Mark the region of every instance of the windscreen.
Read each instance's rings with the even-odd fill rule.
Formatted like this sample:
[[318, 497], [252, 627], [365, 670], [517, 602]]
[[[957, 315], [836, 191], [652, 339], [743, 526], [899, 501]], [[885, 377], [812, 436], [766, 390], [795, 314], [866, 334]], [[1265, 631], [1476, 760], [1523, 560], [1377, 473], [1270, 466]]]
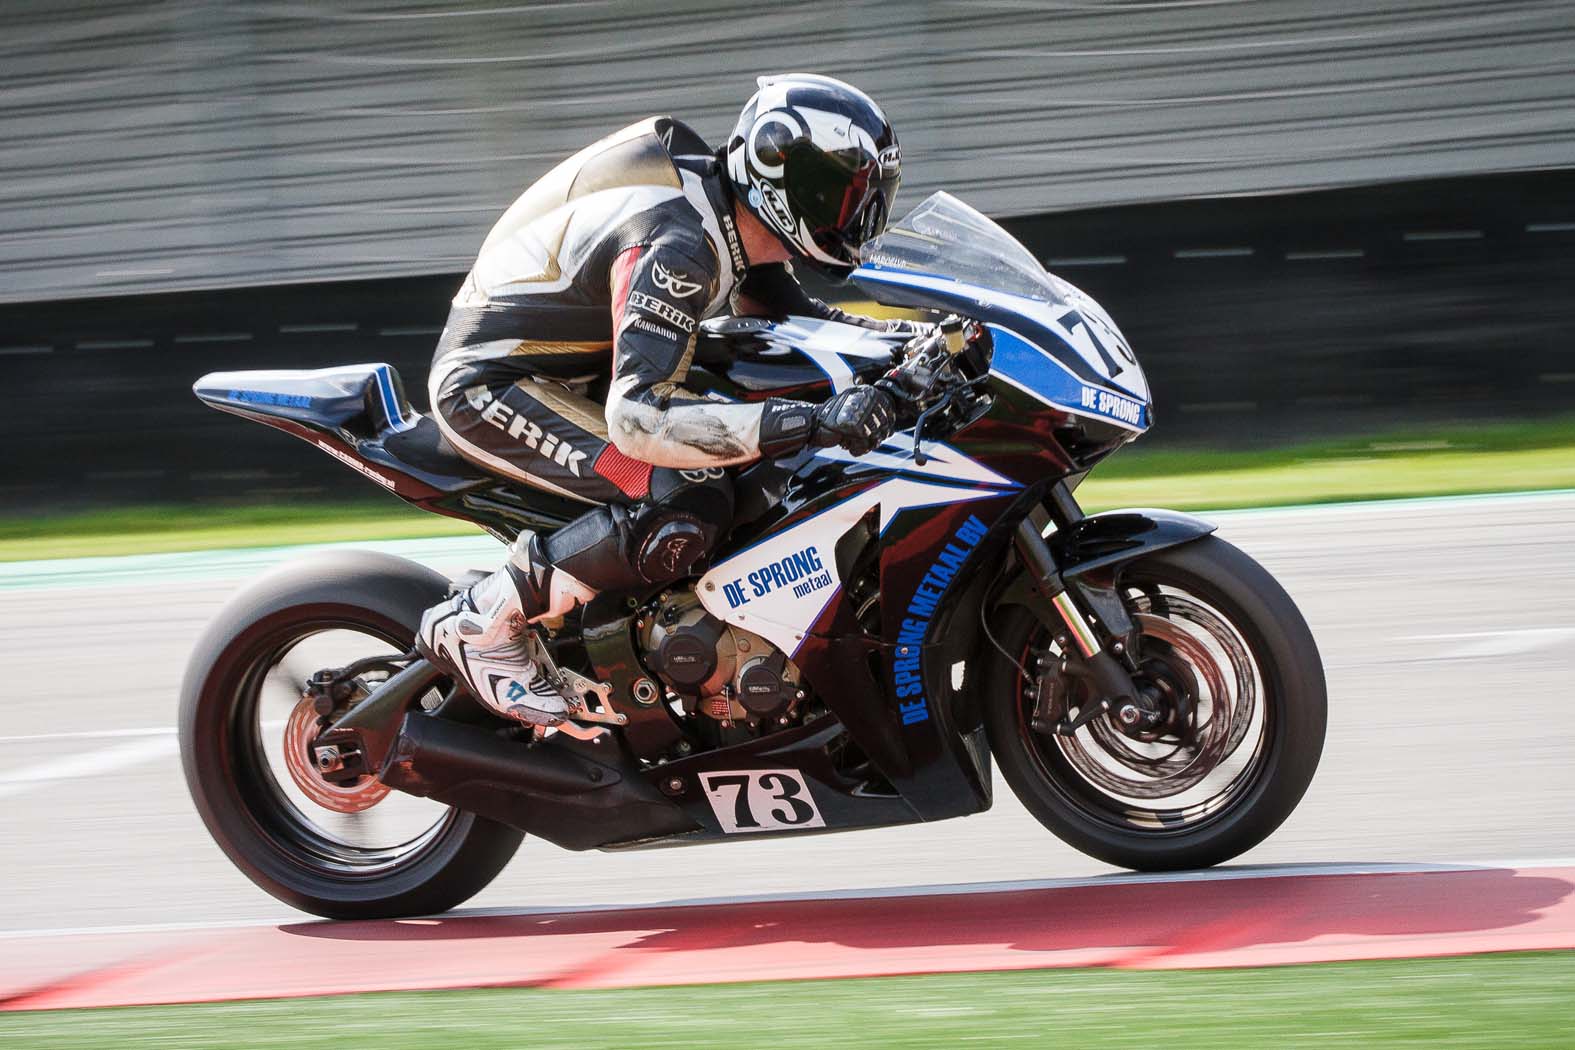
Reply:
[[864, 265], [934, 274], [966, 283], [1022, 296], [1058, 301], [1062, 298], [1052, 279], [1028, 250], [993, 221], [948, 193], [937, 192], [919, 204], [911, 213], [866, 244], [860, 254]]

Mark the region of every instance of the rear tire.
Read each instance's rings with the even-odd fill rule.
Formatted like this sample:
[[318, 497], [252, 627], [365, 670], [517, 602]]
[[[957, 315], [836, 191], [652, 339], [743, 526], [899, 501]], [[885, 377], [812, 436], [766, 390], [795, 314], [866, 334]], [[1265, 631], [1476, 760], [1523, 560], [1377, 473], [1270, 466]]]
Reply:
[[[1325, 735], [1327, 702], [1323, 670], [1316, 643], [1294, 603], [1274, 578], [1242, 551], [1213, 535], [1147, 555], [1120, 568], [1118, 578], [1157, 588], [1154, 580], [1198, 596], [1238, 633], [1255, 666], [1264, 709], [1262, 739], [1241, 774], [1243, 781], [1210, 812], [1200, 805], [1197, 822], [1189, 824], [1174, 815], [1191, 810], [1158, 811], [1163, 801], [1151, 797], [1134, 807], [1113, 797], [1107, 812], [1099, 808], [1097, 789], [1076, 776], [1077, 763], [1067, 758], [1071, 740], [1034, 732], [1027, 723], [1033, 699], [1022, 685], [1022, 668], [994, 649], [983, 680], [986, 730], [1002, 773], [1025, 807], [1062, 840], [1092, 857], [1125, 868], [1153, 871], [1208, 867], [1230, 859], [1260, 843], [1282, 823], [1300, 801], [1317, 768]], [[1013, 605], [996, 618], [996, 637], [1013, 654], [1028, 654], [1047, 633], [1029, 610]], [[1152, 817], [1140, 808], [1145, 804], [1156, 807]]]
[[243, 873], [267, 892], [298, 909], [328, 918], [355, 919], [401, 917], [441, 912], [460, 904], [489, 884], [511, 859], [522, 841], [522, 832], [459, 810], [449, 810], [411, 845], [407, 855], [317, 838], [255, 758], [261, 754], [255, 696], [283, 646], [315, 629], [364, 634], [397, 652], [409, 651], [423, 610], [440, 601], [448, 588], [446, 578], [413, 562], [377, 553], [357, 551], [324, 553], [283, 566], [238, 593], [197, 641], [182, 687], [179, 730], [184, 771], [195, 805], [216, 842]]

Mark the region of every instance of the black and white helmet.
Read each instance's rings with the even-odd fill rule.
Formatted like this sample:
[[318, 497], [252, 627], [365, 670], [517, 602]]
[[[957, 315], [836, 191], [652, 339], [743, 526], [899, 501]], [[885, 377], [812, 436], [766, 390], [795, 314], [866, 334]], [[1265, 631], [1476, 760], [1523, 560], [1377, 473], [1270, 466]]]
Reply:
[[796, 255], [842, 275], [858, 264], [860, 246], [884, 230], [900, 180], [900, 152], [894, 132], [881, 109], [864, 93], [842, 81], [814, 74], [789, 74], [758, 78], [759, 89], [746, 105], [724, 152], [729, 177], [737, 197]]

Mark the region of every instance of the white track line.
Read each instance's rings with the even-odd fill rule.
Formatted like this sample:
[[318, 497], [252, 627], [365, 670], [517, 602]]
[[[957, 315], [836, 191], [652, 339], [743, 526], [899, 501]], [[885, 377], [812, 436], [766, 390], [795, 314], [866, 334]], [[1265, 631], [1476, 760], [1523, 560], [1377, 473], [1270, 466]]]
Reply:
[[153, 737], [145, 737], [111, 747], [65, 756], [11, 770], [0, 771], [0, 798], [8, 798], [38, 790], [55, 781], [99, 776], [172, 756], [178, 752], [178, 742], [169, 734]]
[[176, 727], [137, 727], [139, 728], [88, 730], [24, 735], [0, 736], [0, 744], [47, 742], [62, 740], [102, 739], [117, 739], [135, 737], [169, 735], [176, 733]]
[[[437, 920], [520, 917], [759, 904], [960, 895], [1090, 887], [1340, 876], [1447, 873], [1483, 870], [1522, 870], [1575, 868], [1575, 858], [1522, 858], [1473, 862], [1265, 865], [1152, 874], [1124, 872], [1107, 875], [1019, 881], [906, 886], [612, 904], [574, 905], [502, 909], [460, 909], [437, 915], [391, 921], [427, 925]], [[54, 937], [209, 931], [248, 928], [336, 924], [304, 914], [292, 920], [263, 919], [32, 929], [0, 931], [0, 941]]]
[[1444, 659], [1475, 659], [1525, 654], [1556, 646], [1575, 638], [1575, 627], [1551, 627], [1547, 628], [1523, 628], [1508, 630], [1413, 635], [1400, 637], [1398, 641], [1446, 641], [1462, 643], [1451, 647]]
[[[176, 726], [162, 727], [140, 727], [125, 729], [105, 729], [8, 736], [0, 736], [0, 744], [15, 743], [45, 743], [62, 740], [99, 739], [116, 739], [172, 735], [179, 731]], [[260, 724], [263, 730], [279, 729], [286, 725], [287, 719], [271, 719]], [[0, 783], [7, 778], [0, 773]]]

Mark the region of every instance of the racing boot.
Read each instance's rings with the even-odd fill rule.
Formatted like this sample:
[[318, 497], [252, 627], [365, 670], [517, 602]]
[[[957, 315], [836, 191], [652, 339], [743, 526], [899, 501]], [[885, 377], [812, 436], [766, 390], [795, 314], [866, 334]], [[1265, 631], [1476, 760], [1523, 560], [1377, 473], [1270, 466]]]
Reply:
[[428, 610], [423, 616], [416, 638], [418, 651], [468, 686], [476, 698], [499, 713], [530, 725], [549, 727], [563, 723], [569, 711], [568, 701], [543, 673], [541, 643], [530, 623], [563, 614], [593, 594], [577, 580], [546, 565], [537, 536], [527, 531], [514, 542], [504, 567], [459, 594]]

